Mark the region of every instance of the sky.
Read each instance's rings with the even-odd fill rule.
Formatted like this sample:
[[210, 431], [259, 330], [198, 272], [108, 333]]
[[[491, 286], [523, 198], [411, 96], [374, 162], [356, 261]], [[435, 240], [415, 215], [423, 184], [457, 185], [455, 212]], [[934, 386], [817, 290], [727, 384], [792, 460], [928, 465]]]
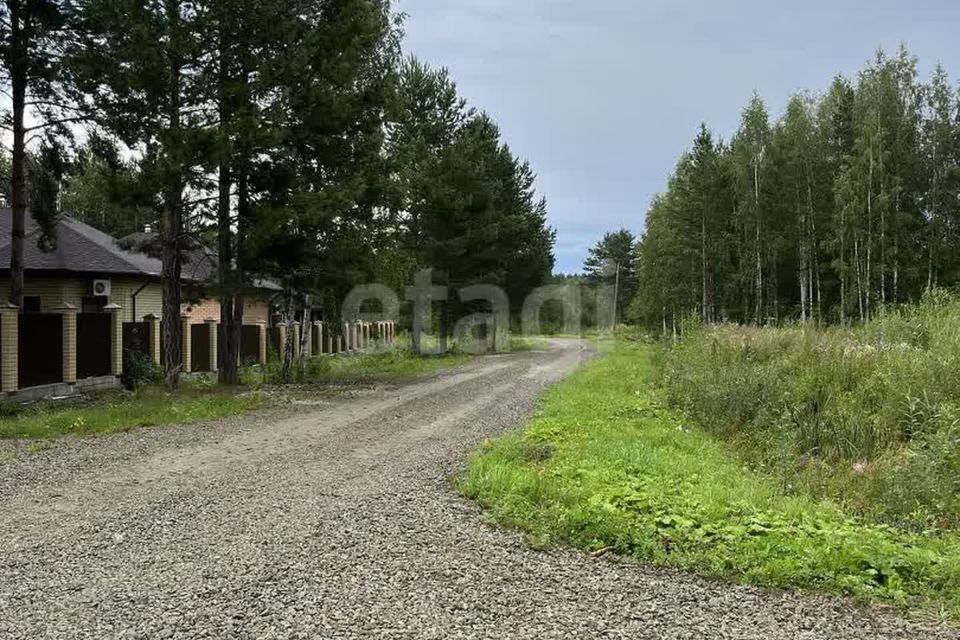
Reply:
[[791, 95], [801, 90], [823, 91], [838, 72], [853, 78], [879, 46], [894, 52], [903, 42], [918, 59], [922, 79], [940, 61], [960, 79], [960, 3], [955, 0], [889, 0], [780, 2], [751, 0], [398, 0], [396, 9], [407, 14], [405, 50], [435, 66], [449, 67], [461, 93], [473, 107], [490, 112], [515, 154], [530, 161], [538, 176], [538, 190], [548, 198], [550, 224], [558, 231], [556, 272], [579, 273], [588, 248], [607, 232], [623, 227], [640, 234], [651, 197], [662, 191], [678, 158], [690, 145], [701, 121], [727, 140], [736, 130], [741, 110], [755, 91], [766, 100], [772, 115], [779, 115]]

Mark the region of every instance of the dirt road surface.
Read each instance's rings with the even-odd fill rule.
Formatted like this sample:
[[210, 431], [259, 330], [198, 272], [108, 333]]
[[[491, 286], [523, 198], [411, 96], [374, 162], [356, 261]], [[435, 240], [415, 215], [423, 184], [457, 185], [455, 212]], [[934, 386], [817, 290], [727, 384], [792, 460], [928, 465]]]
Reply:
[[38, 453], [12, 456], [9, 443], [0, 450], [0, 543], [0, 638], [707, 638], [808, 639], [957, 637], [950, 631], [935, 631], [839, 601], [737, 587], [562, 550], [529, 550], [518, 536], [485, 523], [479, 508], [457, 496], [449, 484], [468, 451], [480, 441], [520, 424], [533, 410], [537, 394], [575, 369], [587, 354], [578, 343], [565, 342], [550, 351], [484, 358], [459, 370], [408, 385], [380, 388], [300, 407], [207, 425], [151, 429], [94, 439], [64, 441]]

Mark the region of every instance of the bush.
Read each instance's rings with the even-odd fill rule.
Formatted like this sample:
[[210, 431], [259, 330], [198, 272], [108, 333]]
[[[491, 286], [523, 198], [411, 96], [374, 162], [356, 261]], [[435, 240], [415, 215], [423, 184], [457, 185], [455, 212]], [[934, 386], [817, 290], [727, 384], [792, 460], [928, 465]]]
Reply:
[[147, 355], [137, 352], [129, 352], [127, 364], [121, 376], [121, 382], [128, 390], [136, 390], [144, 386], [162, 383], [164, 379], [164, 372], [162, 367], [156, 363]]
[[960, 334], [960, 299], [938, 292], [927, 297], [920, 305], [889, 310], [870, 323], [854, 329], [766, 328], [724, 327], [686, 331], [681, 343], [659, 354], [659, 376], [672, 406], [682, 409], [711, 432], [731, 441], [753, 467], [776, 476], [789, 489], [838, 500], [862, 514], [909, 528], [960, 526], [960, 451]]

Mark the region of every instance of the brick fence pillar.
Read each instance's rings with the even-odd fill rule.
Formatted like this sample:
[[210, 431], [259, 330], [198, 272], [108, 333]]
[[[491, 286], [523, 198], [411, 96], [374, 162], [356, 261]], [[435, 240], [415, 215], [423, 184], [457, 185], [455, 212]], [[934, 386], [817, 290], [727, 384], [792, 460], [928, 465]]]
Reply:
[[204, 321], [208, 328], [209, 352], [209, 371], [214, 372], [218, 371], [218, 323], [216, 319], [209, 318]]
[[18, 341], [19, 337], [19, 308], [8, 303], [1, 303], [0, 308], [0, 389], [4, 394], [18, 391], [19, 355]]
[[180, 319], [181, 327], [181, 335], [182, 366], [181, 371], [184, 373], [190, 373], [192, 370], [192, 336], [190, 318], [187, 314], [182, 314]]
[[[319, 321], [315, 321], [313, 327], [314, 335], [316, 340], [317, 352], [315, 355], [324, 355], [324, 338], [323, 323]], [[313, 340], [311, 340], [312, 345]]]
[[161, 346], [160, 323], [160, 318], [154, 314], [150, 314], [144, 317], [144, 321], [148, 323], [150, 356], [153, 362], [157, 364], [161, 364]]
[[[350, 323], [346, 322], [342, 326], [342, 339], [343, 350], [346, 351], [350, 351]], [[338, 351], [340, 350], [338, 347]]]
[[73, 384], [77, 382], [77, 316], [78, 310], [76, 306], [64, 302], [54, 310], [62, 315], [62, 340], [63, 344], [62, 355], [62, 379], [64, 383]]
[[118, 376], [123, 373], [123, 344], [122, 340], [123, 328], [122, 307], [114, 303], [103, 306], [103, 310], [111, 314], [111, 375]]
[[266, 364], [267, 360], [267, 327], [265, 322], [261, 321], [257, 323], [258, 331], [258, 363], [262, 365]]

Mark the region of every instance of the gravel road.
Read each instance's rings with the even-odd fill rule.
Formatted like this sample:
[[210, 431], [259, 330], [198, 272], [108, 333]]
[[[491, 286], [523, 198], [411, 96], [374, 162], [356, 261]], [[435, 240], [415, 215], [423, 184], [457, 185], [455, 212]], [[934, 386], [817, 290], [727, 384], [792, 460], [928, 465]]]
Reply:
[[477, 507], [453, 493], [448, 482], [473, 444], [520, 423], [531, 411], [538, 392], [570, 373], [586, 355], [576, 343], [559, 343], [551, 352], [489, 357], [453, 372], [409, 385], [380, 388], [218, 424], [146, 430], [95, 439], [64, 441], [36, 454], [0, 447], [0, 526], [0, 638], [759, 638], [886, 638], [959, 637], [953, 632], [916, 626], [888, 613], [862, 609], [841, 601], [737, 587], [567, 551], [538, 552], [525, 547], [518, 536], [485, 524]]

